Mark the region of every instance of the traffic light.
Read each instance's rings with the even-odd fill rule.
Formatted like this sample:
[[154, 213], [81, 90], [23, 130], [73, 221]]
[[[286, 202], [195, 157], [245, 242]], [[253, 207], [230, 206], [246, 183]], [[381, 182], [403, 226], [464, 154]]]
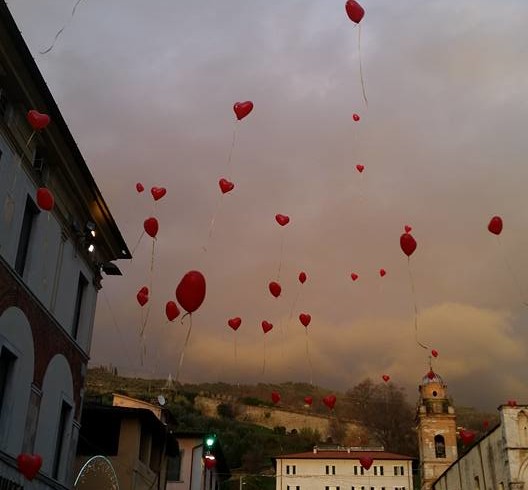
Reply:
[[203, 443], [205, 452], [208, 453], [212, 451], [213, 450], [216, 443], [217, 438], [216, 434], [212, 433], [211, 433], [204, 435]]

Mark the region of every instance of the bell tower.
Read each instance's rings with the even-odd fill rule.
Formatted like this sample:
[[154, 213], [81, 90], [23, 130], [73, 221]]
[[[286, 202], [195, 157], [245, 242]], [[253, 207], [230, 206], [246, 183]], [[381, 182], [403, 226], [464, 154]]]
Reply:
[[416, 417], [420, 460], [421, 490], [430, 490], [434, 481], [457, 459], [457, 448], [455, 411], [447, 397], [447, 386], [439, 375], [431, 370], [424, 376], [419, 387], [420, 398], [418, 404]]

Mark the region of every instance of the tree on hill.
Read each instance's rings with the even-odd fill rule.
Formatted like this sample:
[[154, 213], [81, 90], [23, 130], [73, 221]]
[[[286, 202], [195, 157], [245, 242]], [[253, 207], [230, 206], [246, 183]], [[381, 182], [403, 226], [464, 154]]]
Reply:
[[414, 428], [414, 411], [407, 401], [403, 389], [391, 383], [376, 384], [370, 379], [366, 379], [346, 392], [346, 396], [351, 403], [352, 411], [351, 416], [366, 427], [372, 439], [372, 443], [382, 444], [386, 450], [411, 455], [417, 455], [417, 440]]

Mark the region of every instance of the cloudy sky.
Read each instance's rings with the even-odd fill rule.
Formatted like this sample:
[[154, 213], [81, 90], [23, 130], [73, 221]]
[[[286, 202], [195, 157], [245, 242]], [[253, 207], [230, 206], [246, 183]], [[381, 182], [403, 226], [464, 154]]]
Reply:
[[[528, 5], [523, 1], [459, 0], [455, 3], [436, 0], [363, 0], [366, 14], [361, 24], [361, 55], [368, 107], [362, 99], [358, 52], [358, 28], [346, 17], [343, 0], [252, 0], [194, 1], [83, 0], [72, 19], [73, 0], [10, 0], [9, 6], [131, 250], [141, 234], [144, 219], [154, 214], [160, 221], [152, 278], [150, 272], [151, 238], [143, 237], [131, 262], [120, 262], [123, 278], [106, 278], [99, 298], [91, 363], [113, 363], [124, 373], [148, 376], [176, 376], [189, 321], [167, 323], [163, 310], [184, 272], [198, 268], [207, 278], [207, 299], [193, 317], [192, 333], [180, 374], [181, 382], [215, 381], [238, 382], [310, 381], [332, 389], [347, 389], [368, 376], [378, 380], [386, 373], [414, 399], [418, 382], [428, 369], [429, 352], [416, 343], [414, 308], [416, 304], [419, 341], [440, 352], [432, 367], [445, 378], [456, 403], [492, 409], [509, 399], [527, 400], [528, 297], [527, 114]], [[152, 282], [151, 311], [146, 328], [146, 356], [141, 366], [140, 308], [134, 299], [139, 288]], [[407, 260], [399, 246], [399, 237], [407, 223], [419, 245], [410, 262], [414, 294]], [[233, 102], [253, 100], [254, 112], [235, 125]], [[504, 230], [499, 239], [486, 230], [493, 214], [504, 218]], [[168, 194], [154, 206], [148, 188], [166, 186]], [[277, 300], [268, 293], [267, 283], [278, 278], [284, 291]], [[217, 182], [224, 176], [235, 183], [235, 189], [222, 197]], [[227, 319], [240, 315], [243, 324], [235, 334], [227, 325]], [[291, 223], [282, 228], [273, 220], [276, 213], [290, 215]], [[313, 317], [306, 333], [297, 318], [301, 311]], [[42, 54], [62, 26], [67, 25], [50, 53]], [[272, 322], [274, 329], [264, 336], [260, 321]], [[303, 286], [296, 278], [302, 269], [309, 277]], [[147, 191], [138, 195], [135, 182], [142, 182]], [[236, 136], [231, 160], [227, 163], [234, 131]], [[362, 175], [354, 166], [365, 165]]]

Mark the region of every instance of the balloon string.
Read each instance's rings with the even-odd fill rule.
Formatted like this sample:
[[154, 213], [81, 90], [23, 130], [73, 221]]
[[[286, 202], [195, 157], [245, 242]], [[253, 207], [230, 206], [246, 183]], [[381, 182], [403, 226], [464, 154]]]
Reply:
[[[17, 157], [15, 169], [10, 191], [9, 194], [12, 195], [17, 181], [18, 173], [21, 167], [23, 159], [24, 151], [24, 150], [19, 154], [18, 153]], [[26, 140], [25, 149], [27, 149], [28, 148], [32, 140], [36, 133], [36, 130], [33, 130], [27, 141]]]
[[263, 351], [264, 355], [263, 359], [262, 376], [264, 377], [266, 366], [266, 334], [264, 334], [264, 347]]
[[358, 29], [358, 51], [359, 63], [360, 77], [362, 89], [362, 93], [365, 104], [368, 109], [368, 100], [367, 98], [365, 85], [362, 66], [361, 47], [361, 24], [359, 24]]
[[232, 139], [230, 149], [228, 154], [227, 169], [227, 175], [230, 179], [231, 178], [232, 168], [232, 158], [234, 150], [236, 140], [237, 128], [237, 120], [234, 121], [232, 136]]
[[143, 231], [139, 237], [136, 243], [131, 252], [132, 257], [133, 256], [139, 245], [142, 239], [145, 234], [145, 231]]
[[[154, 237], [152, 241], [151, 259], [150, 263], [149, 282], [149, 295], [152, 296], [153, 280], [154, 261], [155, 253], [155, 246], [156, 240]], [[151, 302], [150, 299], [148, 303], [146, 315], [142, 327], [141, 334], [142, 336], [145, 331], [150, 314], [151, 308]]]
[[236, 330], [234, 333], [234, 353], [235, 373], [235, 379], [237, 387], [240, 387], [240, 385], [238, 373], [238, 368], [237, 349], [237, 339]]
[[[47, 222], [45, 226], [44, 238], [43, 249], [43, 256], [46, 257], [48, 248], [48, 238], [50, 223], [50, 211], [47, 211]], [[45, 292], [47, 289], [47, 261], [45, 260], [41, 262], [43, 262], [43, 288]]]
[[310, 385], [313, 386], [313, 366], [309, 349], [309, 343], [308, 330], [307, 328], [305, 329], [306, 335], [306, 353], [310, 371]]
[[215, 209], [211, 218], [210, 224], [209, 227], [208, 237], [205, 244], [202, 246], [202, 250], [206, 253], [209, 245], [210, 245], [215, 227], [216, 220], [220, 209], [221, 201], [222, 203], [223, 194], [221, 194], [218, 199], [215, 206]]
[[182, 324], [184, 319], [188, 314], [190, 319], [189, 324], [189, 328], [186, 337], [185, 341], [184, 346], [180, 354], [180, 357], [178, 366], [176, 379], [176, 383], [180, 382], [179, 381], [180, 374], [184, 359], [185, 352], [189, 342], [191, 334], [192, 326], [192, 315], [188, 313], [186, 313], [182, 318], [181, 322]]
[[78, 5], [79, 5], [82, 0], [77, 0], [72, 10], [71, 16], [68, 20], [57, 33], [56, 33], [52, 43], [48, 48], [42, 51], [39, 51], [40, 54], [46, 54], [50, 52], [53, 48], [57, 40], [74, 16]]
[[424, 349], [428, 350], [430, 348], [425, 345], [418, 340], [418, 310], [417, 306], [415, 288], [410, 263], [410, 257], [407, 257], [408, 261], [408, 269], [409, 275], [412, 294], [413, 299], [414, 313], [415, 340], [418, 345]]
[[524, 291], [521, 283], [508, 260], [507, 256], [502, 247], [501, 241], [499, 236], [497, 236], [497, 241], [499, 245], [503, 259], [508, 270], [513, 279], [518, 291], [520, 298], [521, 302], [524, 306], [528, 306], [528, 302], [524, 298]]
[[282, 233], [281, 239], [280, 256], [278, 269], [277, 276], [277, 283], [280, 279], [280, 275], [282, 267], [283, 254], [284, 242], [284, 233]]

